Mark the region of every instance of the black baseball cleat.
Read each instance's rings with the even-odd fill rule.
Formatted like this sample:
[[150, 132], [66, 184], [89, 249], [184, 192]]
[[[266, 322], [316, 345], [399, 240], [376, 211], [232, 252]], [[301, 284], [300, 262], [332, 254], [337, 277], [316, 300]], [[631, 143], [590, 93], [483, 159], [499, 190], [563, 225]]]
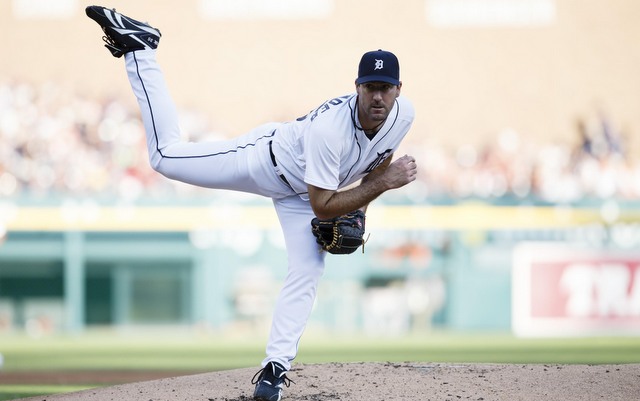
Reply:
[[114, 57], [120, 57], [124, 54], [135, 50], [154, 49], [158, 46], [161, 35], [159, 30], [150, 26], [150, 25], [130, 18], [110, 9], [100, 6], [88, 6], [86, 9], [87, 16], [97, 22], [101, 27], [105, 35], [103, 39], [105, 43], [105, 47], [111, 52]]
[[283, 385], [288, 387], [292, 382], [286, 375], [286, 371], [283, 366], [275, 362], [269, 362], [266, 366], [255, 374], [252, 380], [252, 384], [255, 384], [254, 400], [267, 401], [280, 401], [281, 399]]

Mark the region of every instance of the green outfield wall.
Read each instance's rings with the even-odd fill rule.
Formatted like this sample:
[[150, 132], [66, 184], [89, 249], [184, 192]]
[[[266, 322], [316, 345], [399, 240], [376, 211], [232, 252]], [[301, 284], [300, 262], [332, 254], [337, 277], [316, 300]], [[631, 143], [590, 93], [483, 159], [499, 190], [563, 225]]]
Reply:
[[[141, 207], [123, 210], [113, 207], [66, 210], [56, 207], [19, 207], [4, 215], [5, 236], [0, 247], [0, 331], [26, 330], [36, 336], [56, 332], [78, 332], [98, 326], [141, 327], [152, 325], [175, 325], [207, 330], [268, 328], [271, 310], [286, 271], [286, 255], [275, 215], [269, 205], [230, 206], [223, 207]], [[439, 327], [464, 330], [510, 330], [511, 321], [511, 276], [514, 248], [523, 242], [588, 243], [603, 245], [611, 242], [611, 228], [603, 224], [599, 209], [563, 209], [555, 207], [501, 207], [477, 204], [449, 206], [388, 206], [371, 208], [366, 226], [370, 235], [363, 252], [347, 256], [330, 255], [309, 327], [327, 330], [399, 334]], [[619, 220], [635, 221], [636, 216], [629, 210]], [[625, 230], [635, 229], [635, 223], [619, 223]]]

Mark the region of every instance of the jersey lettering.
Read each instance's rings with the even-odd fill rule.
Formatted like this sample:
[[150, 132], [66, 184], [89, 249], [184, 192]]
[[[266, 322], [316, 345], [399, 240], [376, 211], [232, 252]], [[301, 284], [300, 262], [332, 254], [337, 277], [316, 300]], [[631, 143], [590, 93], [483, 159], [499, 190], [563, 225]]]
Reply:
[[369, 173], [382, 164], [386, 159], [392, 152], [392, 149], [387, 149], [382, 153], [378, 153], [378, 155], [374, 161], [365, 169], [365, 173]]
[[344, 99], [350, 98], [350, 94], [342, 97], [335, 98], [325, 102], [317, 108], [306, 115], [298, 118], [297, 117], [296, 121], [303, 121], [309, 117], [312, 121], [320, 114], [325, 112], [331, 108], [331, 106], [335, 106], [340, 104], [344, 102]]

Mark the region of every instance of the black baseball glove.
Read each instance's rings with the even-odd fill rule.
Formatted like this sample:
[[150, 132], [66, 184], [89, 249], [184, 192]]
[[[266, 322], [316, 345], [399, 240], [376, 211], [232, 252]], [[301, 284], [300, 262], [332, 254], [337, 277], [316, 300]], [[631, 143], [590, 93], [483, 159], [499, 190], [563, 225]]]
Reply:
[[322, 220], [316, 217], [312, 219], [311, 224], [312, 232], [316, 238], [316, 242], [320, 245], [323, 250], [333, 254], [351, 254], [366, 241], [363, 238], [365, 230], [365, 214], [360, 210], [355, 211], [332, 219]]

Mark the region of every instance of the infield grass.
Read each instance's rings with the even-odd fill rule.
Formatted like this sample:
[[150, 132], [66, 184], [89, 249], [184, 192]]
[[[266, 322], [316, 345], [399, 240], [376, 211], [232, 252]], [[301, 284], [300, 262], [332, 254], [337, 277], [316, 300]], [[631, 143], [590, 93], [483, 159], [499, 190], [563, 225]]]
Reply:
[[[160, 330], [150, 335], [105, 333], [46, 338], [36, 340], [21, 336], [0, 336], [0, 351], [4, 358], [4, 366], [0, 374], [0, 401], [38, 395], [75, 391], [98, 386], [91, 383], [65, 383], [64, 371], [132, 371], [183, 372], [187, 374], [258, 366], [264, 355], [265, 338], [248, 335], [199, 335], [177, 334]], [[609, 364], [640, 363], [640, 337], [616, 337], [537, 339], [519, 339], [505, 333], [466, 333], [431, 332], [407, 337], [367, 337], [324, 335], [309, 333], [302, 339], [297, 363], [360, 362], [432, 362], [455, 363], [569, 364]], [[58, 385], [22, 385], [2, 380], [3, 372], [59, 372]]]

